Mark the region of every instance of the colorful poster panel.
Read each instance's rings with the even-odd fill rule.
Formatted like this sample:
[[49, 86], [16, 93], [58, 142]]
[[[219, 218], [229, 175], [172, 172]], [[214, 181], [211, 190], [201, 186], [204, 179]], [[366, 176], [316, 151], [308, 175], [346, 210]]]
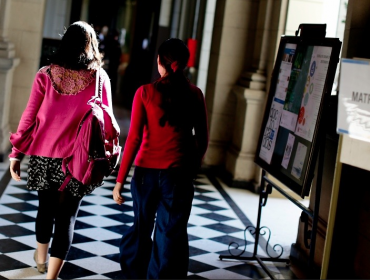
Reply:
[[307, 76], [309, 72], [310, 68], [310, 63], [313, 51], [314, 46], [303, 47], [305, 46], [301, 46], [297, 48], [297, 52], [296, 56], [291, 73], [286, 97], [284, 106], [284, 110], [282, 114], [280, 125], [285, 128], [293, 132], [295, 131], [298, 118], [299, 111], [301, 107], [301, 103]]
[[295, 178], [300, 179], [302, 174], [303, 168], [304, 163], [307, 152], [307, 146], [303, 145], [302, 143], [298, 143], [296, 152], [292, 168], [291, 173]]
[[289, 163], [293, 148], [295, 139], [295, 137], [294, 135], [289, 133], [288, 140], [285, 149], [282, 162], [281, 164], [286, 170], [287, 168]]
[[312, 140], [316, 125], [317, 118], [320, 107], [321, 101], [326, 79], [332, 49], [331, 47], [315, 46], [313, 52], [310, 64], [310, 71], [306, 77], [306, 81], [303, 96], [301, 103], [301, 107], [299, 111], [298, 120], [295, 132], [295, 134], [311, 142]]
[[271, 163], [271, 159], [273, 154], [277, 136], [279, 127], [280, 120], [283, 109], [283, 103], [280, 99], [275, 98], [271, 105], [270, 111], [265, 129], [263, 135], [259, 156], [265, 161], [269, 164]]
[[271, 159], [274, 151], [279, 125], [289, 83], [292, 66], [293, 59], [297, 45], [288, 43], [285, 47], [280, 66], [274, 98], [270, 109], [269, 116], [264, 132], [259, 155], [261, 159], [265, 161], [269, 164], [271, 163]]
[[293, 59], [297, 45], [295, 44], [286, 44], [284, 51], [284, 52], [280, 66], [275, 95], [275, 98], [277, 98], [283, 101], [285, 101], [291, 74], [292, 64]]

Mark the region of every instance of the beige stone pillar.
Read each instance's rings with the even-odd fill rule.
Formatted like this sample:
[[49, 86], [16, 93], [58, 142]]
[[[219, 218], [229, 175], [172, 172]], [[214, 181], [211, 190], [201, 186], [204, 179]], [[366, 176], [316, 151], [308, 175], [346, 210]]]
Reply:
[[226, 169], [230, 172], [232, 172], [234, 182], [237, 181], [254, 181], [257, 171], [258, 173], [257, 167], [254, 163], [254, 159], [257, 141], [260, 130], [261, 109], [264, 102], [265, 92], [262, 90], [249, 89], [239, 85], [233, 86], [233, 92], [237, 97], [237, 101], [235, 121], [234, 125], [236, 128], [233, 132], [233, 139], [232, 144], [227, 153], [226, 164]]
[[216, 166], [221, 166], [225, 164], [226, 154], [227, 149], [232, 139], [235, 114], [236, 96], [232, 92], [232, 88], [240, 76], [240, 74], [245, 67], [246, 59], [252, 51], [252, 44], [255, 25], [256, 12], [258, 8], [258, 3], [254, 0], [217, 0], [214, 21], [207, 80], [206, 90], [205, 95], [209, 119], [210, 135], [210, 139], [209, 146], [204, 161], [205, 165]]
[[237, 102], [236, 113], [234, 121], [234, 132], [231, 145], [227, 152], [226, 163], [226, 169], [232, 176], [233, 181], [259, 182], [260, 170], [254, 162], [255, 153], [264, 109], [270, 81], [268, 77], [272, 76], [271, 75], [280, 38], [284, 31], [288, 0], [259, 0], [256, 34], [253, 41], [254, 45], [253, 55], [251, 57], [252, 63], [248, 70], [243, 72], [239, 80], [237, 85], [233, 87], [233, 92], [237, 97]]
[[14, 43], [16, 53], [20, 60], [20, 64], [14, 71], [13, 82], [11, 88], [11, 98], [9, 108], [9, 127], [12, 132], [16, 130], [21, 116], [29, 98], [32, 85], [35, 75], [39, 68], [40, 62], [43, 29], [46, 4], [46, 0], [9, 0], [10, 4], [8, 21], [8, 36], [10, 41]]
[[9, 139], [9, 111], [11, 88], [13, 77], [14, 68], [18, 65], [20, 59], [15, 57], [15, 53], [14, 44], [10, 42], [7, 35], [8, 33], [8, 28], [10, 5], [10, 0], [0, 0], [0, 161], [2, 161], [5, 154], [8, 150], [10, 146]]

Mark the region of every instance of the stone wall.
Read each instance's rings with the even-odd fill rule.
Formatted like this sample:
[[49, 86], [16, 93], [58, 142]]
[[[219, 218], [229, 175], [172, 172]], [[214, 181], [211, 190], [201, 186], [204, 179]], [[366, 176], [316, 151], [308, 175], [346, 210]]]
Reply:
[[39, 66], [41, 51], [43, 25], [44, 21], [44, 13], [46, 0], [10, 0], [8, 34], [9, 40], [14, 43], [16, 55], [20, 58], [20, 63], [14, 72], [13, 83], [11, 90], [11, 95], [9, 115], [9, 123], [11, 131], [15, 131], [23, 111], [26, 106], [34, 78]]
[[254, 46], [253, 42], [256, 26], [258, 7], [258, 2], [250, 0], [218, 0], [215, 14], [207, 81], [206, 100], [209, 118], [210, 136], [210, 141], [207, 153], [204, 162], [206, 165], [217, 166], [223, 165], [225, 161], [227, 148], [232, 138], [234, 124], [236, 101], [236, 96], [232, 92], [232, 88], [238, 80], [242, 71], [246, 69], [250, 64]]

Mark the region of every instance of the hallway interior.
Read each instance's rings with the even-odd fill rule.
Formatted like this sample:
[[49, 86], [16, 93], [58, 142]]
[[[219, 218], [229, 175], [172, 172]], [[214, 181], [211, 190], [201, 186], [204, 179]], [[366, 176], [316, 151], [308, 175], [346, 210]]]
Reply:
[[[195, 182], [195, 196], [188, 226], [190, 253], [190, 260], [188, 278], [193, 279], [270, 279], [256, 261], [246, 262], [229, 259], [220, 260], [219, 255], [229, 255], [229, 244], [234, 241], [240, 246], [236, 251], [232, 245], [230, 248], [234, 254], [240, 253], [244, 246], [244, 235], [247, 241], [246, 256], [254, 250], [254, 236], [245, 228], [256, 224], [259, 196], [247, 190], [231, 188], [215, 175], [205, 171], [200, 172]], [[76, 225], [73, 243], [66, 263], [60, 275], [60, 279], [120, 279], [120, 267], [117, 261], [119, 240], [122, 232], [130, 226], [133, 220], [132, 204], [129, 184], [131, 173], [125, 185], [124, 195], [126, 203], [120, 207], [113, 201], [111, 193], [115, 183], [115, 174], [105, 179], [105, 184], [83, 199]], [[22, 180], [18, 182], [10, 180], [7, 161], [0, 163], [0, 195], [0, 279], [38, 279], [46, 276], [38, 274], [32, 257], [35, 247], [34, 223], [38, 204], [37, 193], [26, 189], [28, 156], [22, 160]], [[284, 251], [281, 258], [288, 258], [291, 244], [296, 241], [300, 210], [273, 190], [263, 211], [261, 225], [266, 226], [271, 230], [270, 244], [266, 243], [268, 232], [259, 240], [258, 255], [267, 257], [266, 248], [273, 257], [276, 253], [271, 248], [276, 244], [280, 244]], [[274, 277], [281, 279], [297, 278], [285, 263], [265, 262]], [[129, 111], [115, 107], [115, 114], [122, 130], [122, 146], [129, 127]], [[308, 199], [301, 202], [308, 205]]]

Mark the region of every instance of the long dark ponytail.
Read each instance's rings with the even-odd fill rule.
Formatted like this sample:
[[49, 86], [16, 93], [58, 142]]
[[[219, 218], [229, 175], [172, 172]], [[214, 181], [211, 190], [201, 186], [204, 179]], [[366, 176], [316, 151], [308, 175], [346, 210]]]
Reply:
[[163, 127], [167, 123], [177, 129], [190, 128], [192, 124], [191, 112], [193, 111], [191, 107], [194, 102], [192, 102], [193, 97], [190, 90], [190, 85], [189, 81], [185, 76], [183, 71], [187, 65], [189, 57], [189, 50], [182, 40], [175, 38], [171, 38], [162, 43], [158, 50], [159, 62], [166, 70], [166, 75], [154, 82], [154, 85], [158, 91], [162, 94], [162, 100], [161, 107], [164, 111], [163, 115], [159, 120], [160, 125]]

